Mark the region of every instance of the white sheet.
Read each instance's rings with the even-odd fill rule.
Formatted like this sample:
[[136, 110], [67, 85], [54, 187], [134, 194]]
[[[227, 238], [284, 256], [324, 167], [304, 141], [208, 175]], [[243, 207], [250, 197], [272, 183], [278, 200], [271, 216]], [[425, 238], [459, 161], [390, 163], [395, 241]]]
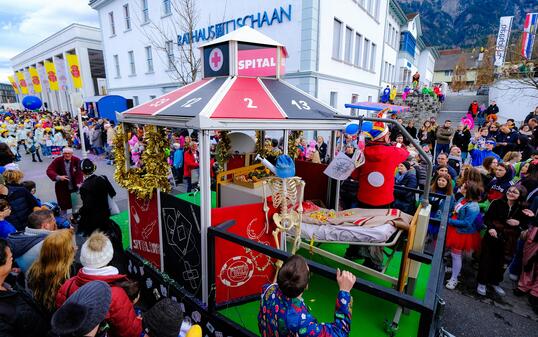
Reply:
[[374, 227], [349, 226], [343, 225], [318, 225], [303, 223], [301, 229], [302, 229], [301, 234], [302, 239], [311, 240], [314, 235], [314, 241], [318, 240], [340, 242], [355, 242], [380, 243], [388, 241], [391, 236], [397, 231], [396, 227], [389, 223]]

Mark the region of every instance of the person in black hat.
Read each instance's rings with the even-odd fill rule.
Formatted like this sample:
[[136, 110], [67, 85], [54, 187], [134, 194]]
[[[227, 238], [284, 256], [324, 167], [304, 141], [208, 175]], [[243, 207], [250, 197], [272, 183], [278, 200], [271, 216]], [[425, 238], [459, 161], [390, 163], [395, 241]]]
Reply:
[[112, 185], [106, 176], [95, 175], [96, 165], [89, 159], [84, 159], [81, 163], [81, 170], [84, 176], [84, 181], [80, 189], [80, 193], [83, 204], [79, 212], [80, 217], [77, 229], [77, 233], [88, 236], [97, 229], [105, 232], [109, 232], [109, 219], [111, 215], [108, 201], [108, 197], [114, 197], [116, 193]]
[[81, 287], [69, 297], [65, 303], [56, 311], [52, 317], [51, 324], [52, 328], [51, 333], [53, 336], [68, 337], [96, 336], [101, 324], [104, 320], [109, 310], [112, 298], [110, 286], [106, 282], [100, 281], [92, 281]]
[[201, 328], [197, 325], [192, 325], [189, 319], [184, 319], [183, 311], [178, 303], [168, 298], [164, 298], [158, 302], [144, 314], [142, 323], [144, 331], [146, 337], [175, 337], [196, 336], [201, 336]]

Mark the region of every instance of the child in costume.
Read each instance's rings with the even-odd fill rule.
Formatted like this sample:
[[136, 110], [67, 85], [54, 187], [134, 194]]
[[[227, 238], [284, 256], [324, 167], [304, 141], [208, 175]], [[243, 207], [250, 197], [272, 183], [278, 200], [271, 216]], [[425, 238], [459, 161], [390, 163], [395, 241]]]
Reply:
[[352, 298], [350, 294], [356, 279], [354, 275], [346, 271], [337, 270], [337, 280], [339, 287], [336, 304], [336, 309], [333, 323], [320, 323], [312, 316], [302, 298], [303, 292], [307, 289], [310, 273], [304, 257], [294, 255], [287, 260], [279, 270], [276, 283], [263, 285], [258, 318], [258, 325], [261, 336], [299, 337], [322, 336], [337, 336], [341, 337], [348, 336], [351, 328], [351, 318]]

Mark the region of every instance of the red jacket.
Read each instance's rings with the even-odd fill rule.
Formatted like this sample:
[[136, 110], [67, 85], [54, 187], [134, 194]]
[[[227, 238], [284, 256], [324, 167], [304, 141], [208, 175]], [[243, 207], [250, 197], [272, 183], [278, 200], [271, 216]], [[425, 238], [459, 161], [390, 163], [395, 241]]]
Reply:
[[382, 144], [378, 145], [367, 145], [364, 151], [365, 159], [365, 164], [360, 167], [353, 172], [351, 177], [359, 181], [359, 187], [357, 193], [357, 199], [362, 203], [373, 206], [389, 206], [394, 200], [394, 176], [396, 167], [407, 159], [409, 153], [406, 149], [388, 145]]
[[191, 170], [199, 167], [199, 165], [195, 160], [194, 154], [189, 150], [190, 151], [185, 151], [184, 156], [184, 177], [191, 177]]
[[56, 307], [59, 308], [66, 300], [73, 293], [80, 287], [85, 284], [92, 281], [98, 280], [106, 282], [111, 286], [112, 294], [112, 300], [109, 311], [105, 319], [109, 324], [111, 328], [110, 336], [115, 337], [139, 337], [142, 331], [142, 321], [137, 317], [132, 303], [123, 289], [114, 283], [126, 280], [126, 276], [121, 274], [117, 275], [104, 276], [86, 275], [81, 268], [77, 275], [66, 281], [60, 288], [56, 297]]
[[[64, 160], [63, 156], [55, 159], [51, 162], [46, 171], [47, 176], [53, 181], [55, 181], [55, 191], [58, 203], [62, 210], [66, 210], [72, 208], [71, 199], [71, 195], [69, 190], [67, 181], [56, 181], [57, 176], [67, 175], [65, 168]], [[80, 165], [80, 159], [72, 155], [70, 170], [72, 187], [74, 191], [78, 191], [78, 185], [82, 184], [83, 180], [83, 176]]]

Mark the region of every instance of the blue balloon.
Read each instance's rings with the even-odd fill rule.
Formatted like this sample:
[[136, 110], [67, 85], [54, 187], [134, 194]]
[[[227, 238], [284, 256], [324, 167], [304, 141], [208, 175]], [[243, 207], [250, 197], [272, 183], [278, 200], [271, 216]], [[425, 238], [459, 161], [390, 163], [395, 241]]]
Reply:
[[347, 125], [345, 131], [346, 134], [354, 135], [355, 134], [359, 131], [359, 125], [354, 123], [351, 123]]
[[373, 123], [369, 121], [364, 121], [362, 125], [362, 131], [365, 132], [369, 132], [371, 131], [373, 127]]
[[22, 101], [22, 104], [26, 109], [31, 110], [36, 110], [40, 108], [42, 106], [42, 102], [40, 98], [35, 96], [25, 96]]

